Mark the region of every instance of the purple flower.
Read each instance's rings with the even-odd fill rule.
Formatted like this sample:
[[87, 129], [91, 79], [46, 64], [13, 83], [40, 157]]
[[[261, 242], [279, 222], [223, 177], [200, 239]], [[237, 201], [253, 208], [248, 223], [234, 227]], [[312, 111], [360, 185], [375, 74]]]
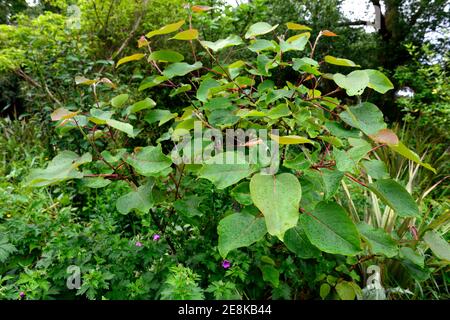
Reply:
[[138, 241], [134, 244], [138, 247], [142, 247], [142, 243]]
[[24, 298], [25, 296], [25, 294], [22, 290], [19, 294], [20, 298]]
[[158, 241], [160, 239], [160, 235], [158, 234], [154, 234], [153, 237], [153, 241]]
[[223, 260], [222, 265], [223, 268], [226, 269], [230, 268], [231, 266], [231, 262], [227, 260]]

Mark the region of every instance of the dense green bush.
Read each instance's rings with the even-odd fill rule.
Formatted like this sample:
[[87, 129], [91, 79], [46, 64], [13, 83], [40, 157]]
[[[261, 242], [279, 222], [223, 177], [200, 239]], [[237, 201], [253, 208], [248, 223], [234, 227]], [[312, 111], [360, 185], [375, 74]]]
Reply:
[[[232, 20], [229, 11], [217, 21], [210, 6], [188, 6], [186, 19], [160, 27], [144, 23], [131, 33], [122, 29], [135, 24], [139, 1], [127, 8], [115, 7], [110, 16], [111, 1], [85, 1], [82, 12], [97, 14], [96, 20], [86, 21], [81, 30], [63, 30], [63, 16], [49, 12], [35, 20], [23, 16], [18, 25], [0, 34], [20, 51], [4, 50], [0, 56], [8, 70], [41, 77], [40, 87], [28, 97], [35, 101], [33, 115], [22, 114], [21, 120], [1, 121], [3, 161], [0, 178], [0, 299], [384, 299], [447, 298], [449, 252], [448, 235], [450, 211], [445, 185], [448, 159], [440, 144], [407, 126], [388, 128], [379, 109], [363, 97], [389, 92], [394, 86], [381, 71], [363, 68], [333, 52], [336, 33], [291, 22], [274, 26], [264, 22]], [[259, 0], [237, 8], [234, 18], [243, 17], [265, 3]], [[42, 50], [32, 46], [31, 55], [21, 55], [20, 49], [28, 41], [40, 43]], [[399, 67], [395, 78], [406, 86], [413, 77]], [[67, 283], [77, 268], [80, 272], [80, 287], [74, 288]], [[107, 18], [114, 28], [109, 32], [93, 27]], [[437, 87], [444, 89], [445, 73], [430, 67], [442, 77], [436, 77]], [[113, 60], [100, 60], [106, 43]], [[134, 51], [116, 41], [129, 36]], [[243, 37], [227, 32], [241, 25]], [[426, 95], [428, 85], [417, 87], [416, 91]], [[52, 4], [66, 9], [66, 1], [57, 1]], [[245, 137], [239, 130], [255, 130]], [[140, 27], [151, 31], [140, 37]], [[227, 155], [235, 161], [220, 163]], [[48, 104], [35, 99], [44, 96]], [[80, 36], [88, 45], [79, 45]], [[43, 63], [35, 66], [30, 58]], [[126, 19], [118, 19], [122, 11]]]

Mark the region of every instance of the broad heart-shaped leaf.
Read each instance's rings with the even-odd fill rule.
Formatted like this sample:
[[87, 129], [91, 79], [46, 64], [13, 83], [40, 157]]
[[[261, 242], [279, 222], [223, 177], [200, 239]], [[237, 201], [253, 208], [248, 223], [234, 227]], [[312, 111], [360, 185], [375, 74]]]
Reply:
[[145, 147], [139, 150], [132, 155], [124, 155], [124, 160], [134, 168], [136, 172], [144, 176], [152, 176], [170, 167], [172, 163], [171, 158], [163, 154], [161, 149], [161, 145], [156, 146], [151, 146]]
[[182, 27], [186, 21], [182, 20], [178, 21], [178, 22], [164, 26], [158, 30], [152, 31], [146, 34], [146, 38], [150, 38], [156, 35], [161, 35], [171, 33], [176, 31]]
[[202, 67], [202, 63], [201, 62], [197, 62], [191, 65], [187, 63], [181, 62], [177, 63], [175, 63], [168, 66], [163, 72], [163, 76], [164, 76], [168, 78], [172, 78], [176, 76], [183, 76], [193, 71], [201, 68]]
[[252, 171], [250, 164], [246, 161], [245, 156], [239, 152], [228, 151], [214, 156], [206, 161], [198, 172], [198, 176], [209, 180], [219, 189], [223, 189], [236, 183], [250, 175]]
[[307, 237], [305, 232], [300, 226], [296, 226], [288, 230], [287, 230], [284, 236], [284, 242], [287, 248], [294, 253], [299, 257], [303, 259], [315, 258], [320, 256], [320, 250], [311, 244], [311, 243]]
[[283, 241], [284, 234], [287, 230], [297, 225], [299, 214], [299, 205], [301, 197], [301, 187], [299, 182], [295, 175], [288, 173], [284, 173], [277, 175], [263, 175], [258, 173], [253, 176], [250, 182], [250, 193], [254, 204], [264, 215], [268, 232], [272, 235], [276, 236]]
[[367, 135], [373, 135], [381, 130], [386, 128], [386, 123], [384, 122], [383, 115], [376, 105], [368, 102], [364, 102], [354, 106], [348, 107], [346, 111], [341, 112], [339, 115], [341, 119], [346, 123], [351, 126], [359, 129]]
[[90, 153], [86, 153], [81, 157], [71, 151], [62, 151], [50, 161], [46, 169], [32, 169], [25, 181], [26, 186], [38, 187], [50, 185], [71, 179], [79, 179], [83, 178], [83, 174], [77, 170], [80, 165], [91, 162], [92, 161], [92, 157]]
[[263, 238], [267, 231], [264, 219], [263, 217], [256, 217], [251, 214], [243, 212], [232, 214], [226, 217], [219, 222], [218, 229], [219, 240], [218, 241], [218, 249], [221, 256], [225, 258], [230, 251], [237, 248], [249, 246]]
[[266, 34], [272, 31], [278, 27], [278, 24], [274, 26], [272, 26], [269, 24], [265, 22], [259, 22], [250, 26], [245, 35], [245, 39], [248, 39], [257, 36]]
[[193, 40], [198, 38], [198, 30], [196, 29], [190, 29], [178, 33], [173, 37], [169, 39], [180, 40]]
[[144, 98], [146, 99], [137, 102], [132, 105], [129, 110], [130, 113], [134, 113], [138, 112], [142, 110], [153, 108], [155, 105], [156, 107], [156, 102], [154, 101], [150, 98]]
[[375, 228], [371, 226], [364, 222], [357, 223], [358, 230], [364, 239], [369, 245], [373, 254], [380, 254], [390, 258], [395, 257], [398, 253], [398, 247], [396, 243], [389, 234], [386, 233], [383, 229], [379, 228]]
[[118, 108], [124, 105], [124, 103], [128, 100], [129, 96], [128, 94], [121, 94], [111, 99], [111, 105], [116, 108]]
[[323, 251], [334, 254], [353, 256], [357, 255], [361, 250], [361, 245], [358, 232], [355, 226], [343, 208], [337, 204], [332, 202], [319, 202], [311, 213], [302, 214], [300, 218], [300, 226], [303, 228], [311, 243]]
[[146, 54], [137, 53], [139, 54], [134, 54], [130, 56], [125, 57], [121, 59], [117, 62], [116, 67], [117, 68], [122, 64], [132, 61], [136, 61], [142, 59], [145, 55]]
[[172, 113], [168, 110], [156, 109], [149, 112], [148, 112], [144, 119], [144, 120], [150, 124], [154, 123], [159, 121], [159, 126], [160, 126], [174, 118], [179, 114], [175, 113]]
[[370, 190], [376, 194], [383, 202], [396, 212], [399, 216], [404, 217], [417, 217], [419, 214], [419, 209], [416, 203], [412, 197], [405, 188], [395, 181], [391, 179], [383, 179], [372, 183], [368, 186]]
[[347, 59], [339, 58], [332, 56], [328, 55], [324, 57], [325, 62], [328, 62], [326, 63], [342, 66], [355, 67], [359, 67], [361, 66], [356, 64], [352, 61]]
[[306, 143], [313, 144], [313, 141], [310, 140], [304, 137], [294, 135], [284, 136], [280, 136], [269, 134], [270, 138], [275, 141], [279, 144], [283, 145], [290, 144], [304, 144]]
[[153, 205], [152, 190], [155, 183], [154, 178], [149, 178], [146, 184], [141, 186], [136, 190], [122, 196], [117, 200], [116, 205], [117, 210], [122, 214], [127, 214], [134, 209], [135, 209], [143, 213], [147, 213], [151, 209]]
[[429, 170], [435, 173], [436, 173], [436, 169], [435, 169], [430, 165], [427, 163], [422, 162], [419, 156], [414, 152], [408, 148], [400, 141], [397, 145], [389, 145], [390, 148], [404, 157], [417, 163]]
[[367, 69], [365, 71], [369, 77], [369, 82], [368, 87], [373, 89], [378, 92], [383, 94], [390, 90], [394, 88], [394, 86], [390, 80], [381, 72], [377, 70]]
[[448, 242], [434, 230], [431, 230], [426, 232], [423, 239], [437, 257], [448, 262], [450, 262], [450, 246]]
[[201, 41], [201, 44], [205, 47], [210, 49], [216, 52], [228, 47], [235, 46], [242, 44], [244, 44], [242, 40], [239, 36], [235, 35], [231, 35], [224, 39], [220, 39], [214, 42], [208, 41]]
[[333, 79], [338, 86], [346, 90], [346, 91], [349, 96], [360, 95], [362, 94], [364, 90], [369, 84], [369, 77], [367, 73], [363, 70], [358, 70], [352, 72], [346, 76], [339, 73], [333, 74]]
[[184, 60], [184, 56], [177, 52], [172, 50], [160, 50], [158, 51], [154, 51], [149, 57], [150, 60], [152, 60], [160, 62], [169, 62], [171, 63], [180, 62]]

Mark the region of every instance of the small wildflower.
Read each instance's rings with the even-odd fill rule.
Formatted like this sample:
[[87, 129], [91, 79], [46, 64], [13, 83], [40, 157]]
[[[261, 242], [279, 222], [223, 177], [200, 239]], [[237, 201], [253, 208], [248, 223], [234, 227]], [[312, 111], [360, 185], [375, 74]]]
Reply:
[[225, 269], [227, 269], [231, 267], [231, 262], [227, 260], [224, 260], [222, 263], [222, 267]]
[[25, 294], [22, 290], [19, 294], [20, 298], [24, 298], [25, 296]]
[[142, 243], [138, 241], [134, 244], [138, 247], [142, 247]]
[[153, 239], [154, 241], [158, 241], [160, 239], [160, 235], [159, 234], [155, 234], [154, 236], [153, 234]]

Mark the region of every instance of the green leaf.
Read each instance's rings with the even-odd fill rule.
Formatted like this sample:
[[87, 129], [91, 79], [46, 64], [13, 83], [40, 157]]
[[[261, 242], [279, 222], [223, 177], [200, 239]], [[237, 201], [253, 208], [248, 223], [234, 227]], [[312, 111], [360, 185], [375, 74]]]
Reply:
[[17, 252], [17, 250], [15, 246], [11, 244], [7, 238], [3, 236], [1, 236], [0, 239], [0, 263], [6, 263], [10, 255], [11, 255]]
[[334, 194], [338, 191], [340, 184], [341, 181], [345, 173], [338, 170], [335, 170], [321, 169], [320, 172], [323, 182], [325, 194], [324, 198], [327, 200], [334, 196]]
[[187, 91], [191, 90], [191, 85], [189, 84], [182, 84], [181, 86], [177, 88], [172, 90], [169, 95], [171, 97], [173, 97], [181, 93], [187, 92]]
[[172, 50], [160, 50], [158, 51], [154, 51], [149, 57], [150, 60], [152, 60], [160, 62], [169, 62], [171, 63], [180, 62], [184, 60], [184, 56], [177, 52]]
[[280, 43], [280, 48], [282, 52], [287, 52], [295, 50], [296, 51], [302, 51], [306, 48], [305, 47], [308, 42], [310, 35], [311, 34], [308, 32], [297, 35], [296, 35], [290, 38], [285, 41], [281, 40]]
[[435, 173], [436, 173], [436, 169], [427, 163], [422, 162], [417, 154], [408, 148], [401, 142], [400, 142], [396, 145], [389, 145], [390, 148], [404, 157], [417, 163], [429, 170]]
[[163, 72], [163, 76], [167, 77], [168, 78], [172, 78], [176, 76], [183, 76], [202, 67], [202, 63], [201, 62], [197, 62], [191, 65], [187, 63], [181, 62], [177, 63], [175, 63], [168, 66]]
[[168, 80], [168, 77], [162, 76], [153, 75], [153, 76], [148, 77], [143, 80], [138, 89], [140, 91], [144, 90], [148, 88], [151, 88], [160, 84]]
[[179, 114], [175, 113], [172, 113], [168, 110], [156, 109], [149, 112], [148, 112], [144, 119], [144, 120], [150, 124], [154, 123], [159, 121], [159, 126], [160, 126], [174, 118]]
[[249, 186], [249, 182], [245, 181], [246, 182], [242, 182], [235, 187], [230, 191], [230, 195], [239, 203], [243, 205], [252, 205], [253, 203], [252, 199], [251, 198]]
[[198, 30], [196, 29], [190, 29], [178, 33], [173, 37], [169, 39], [180, 40], [193, 40], [198, 38]]
[[364, 90], [369, 84], [369, 76], [365, 71], [361, 70], [357, 70], [352, 72], [346, 76], [339, 73], [333, 74], [333, 79], [338, 86], [346, 90], [346, 91], [349, 96], [360, 95], [362, 94]]
[[400, 258], [405, 259], [421, 268], [424, 268], [425, 264], [425, 257], [422, 255], [414, 251], [412, 248], [408, 247], [401, 247], [400, 250]]
[[321, 250], [329, 253], [353, 256], [357, 255], [361, 250], [361, 246], [358, 232], [355, 226], [343, 208], [337, 204], [332, 202], [319, 202], [311, 213], [302, 214], [300, 218], [300, 225], [304, 228], [305, 232], [312, 244]]
[[92, 178], [84, 178], [83, 181], [84, 186], [97, 189], [98, 188], [102, 188], [110, 184], [111, 182], [111, 180], [105, 179], [101, 177], [96, 177]]
[[229, 151], [227, 152], [221, 153], [207, 160], [198, 173], [199, 177], [207, 179], [213, 183], [218, 189], [223, 189], [236, 183], [250, 175], [252, 173], [252, 169], [242, 153]]
[[117, 210], [122, 214], [127, 214], [134, 209], [143, 213], [147, 213], [151, 209], [153, 205], [152, 190], [155, 183], [154, 179], [150, 178], [146, 184], [140, 187], [136, 190], [122, 196], [117, 200], [116, 205]]
[[248, 213], [241, 212], [232, 214], [226, 217], [219, 222], [218, 229], [219, 240], [218, 241], [218, 249], [221, 256], [225, 258], [230, 251], [241, 247], [246, 247], [262, 239], [267, 232], [267, 231], [263, 217], [256, 217]]
[[327, 283], [323, 283], [320, 287], [320, 296], [323, 300], [327, 297], [331, 290], [331, 288], [329, 284]]
[[267, 282], [270, 282], [274, 287], [278, 287], [279, 285], [279, 272], [276, 268], [271, 265], [265, 265], [260, 268], [262, 272], [263, 276], [263, 280]]
[[282, 240], [286, 231], [291, 228], [297, 225], [299, 214], [299, 205], [301, 197], [301, 187], [297, 177], [289, 173], [283, 173], [275, 176], [271, 175], [254, 174], [250, 182], [250, 191], [253, 202], [258, 209], [264, 214], [267, 228], [270, 234], [276, 236]]
[[287, 24], [286, 22], [286, 27], [291, 30], [313, 30], [310, 27], [300, 24], [289, 22]]
[[306, 143], [313, 144], [313, 141], [310, 140], [304, 137], [294, 135], [284, 136], [278, 136], [270, 134], [269, 133], [270, 138], [275, 141], [279, 144], [281, 145], [294, 144], [304, 144]]
[[345, 111], [341, 112], [339, 116], [344, 122], [351, 126], [359, 129], [367, 135], [371, 135], [375, 134], [381, 130], [386, 128], [386, 123], [384, 122], [383, 115], [376, 105], [368, 102], [364, 102], [354, 106], [348, 107]]
[[265, 22], [259, 22], [250, 26], [245, 35], [245, 39], [253, 38], [253, 37], [266, 34], [272, 31], [278, 27], [278, 24], [274, 26], [272, 26], [269, 24]]
[[383, 94], [390, 90], [394, 88], [394, 87], [391, 81], [381, 72], [377, 70], [367, 69], [365, 71], [367, 74], [369, 78], [369, 82], [368, 87], [373, 89], [378, 92]]
[[128, 100], [129, 96], [128, 94], [121, 94], [111, 99], [111, 105], [116, 108], [118, 108], [124, 105], [124, 103]]
[[328, 55], [324, 57], [325, 62], [335, 65], [353, 67], [359, 67], [361, 66], [356, 64], [352, 61], [347, 59], [339, 58], [332, 56]]
[[186, 21], [182, 20], [175, 23], [167, 25], [157, 30], [147, 33], [145, 37], [150, 38], [156, 35], [161, 35], [171, 33], [176, 31], [182, 27]]
[[275, 50], [276, 48], [276, 44], [275, 44], [271, 41], [263, 39], [258, 39], [254, 41], [248, 46], [248, 49], [252, 51], [253, 52], [258, 52], [266, 50]]
[[184, 216], [189, 219], [194, 217], [197, 216], [202, 216], [203, 214], [199, 209], [199, 207], [204, 198], [205, 197], [200, 197], [195, 195], [191, 195], [189, 196], [185, 196], [181, 199], [178, 199], [178, 200], [174, 202], [174, 208], [176, 212]]
[[364, 160], [362, 161], [362, 165], [370, 176], [375, 179], [386, 179], [390, 178], [390, 177], [385, 164], [383, 161], [375, 159], [370, 159], [372, 160]]
[[50, 161], [46, 169], [32, 169], [25, 181], [26, 186], [40, 187], [62, 182], [71, 179], [82, 179], [84, 174], [78, 171], [78, 167], [83, 164], [88, 163], [92, 161], [92, 157], [90, 153], [86, 153], [81, 157], [71, 151], [62, 151]]
[[287, 230], [284, 236], [284, 242], [287, 248], [294, 253], [299, 257], [303, 259], [316, 258], [320, 256], [320, 250], [313, 246], [307, 237], [305, 232], [300, 226], [296, 226], [288, 230]]
[[430, 248], [435, 255], [440, 259], [445, 260], [450, 263], [450, 246], [448, 242], [440, 235], [435, 231], [431, 230], [426, 232], [423, 238], [425, 242]]
[[208, 120], [211, 125], [215, 127], [220, 127], [222, 128], [229, 127], [237, 123], [240, 119], [240, 117], [235, 115], [233, 112], [234, 112], [236, 108], [234, 107], [230, 107], [226, 109], [213, 110], [208, 116]]
[[380, 254], [390, 258], [395, 257], [398, 253], [398, 247], [396, 243], [389, 234], [385, 233], [384, 229], [379, 228], [375, 228], [371, 226], [364, 222], [357, 223], [358, 230], [365, 240], [369, 245], [373, 254]]
[[282, 103], [271, 109], [270, 110], [268, 113], [268, 117], [273, 120], [283, 117], [289, 116], [291, 113], [290, 109], [289, 108], [286, 103]]
[[416, 203], [412, 197], [406, 189], [397, 182], [391, 179], [382, 179], [372, 183], [368, 186], [370, 190], [376, 194], [382, 201], [396, 212], [399, 216], [404, 217], [417, 217], [419, 214], [419, 209]]
[[129, 111], [130, 113], [134, 113], [138, 112], [142, 110], [153, 108], [155, 105], [156, 107], [156, 102], [154, 101], [150, 98], [144, 98], [146, 99], [137, 102], [132, 105]]
[[211, 96], [210, 89], [212, 88], [219, 87], [220, 83], [214, 79], [209, 78], [204, 80], [203, 80], [198, 88], [196, 95], [197, 99], [203, 102], [207, 102], [208, 100]]
[[138, 173], [144, 176], [152, 176], [170, 167], [172, 163], [171, 158], [163, 154], [161, 149], [161, 145], [155, 146], [150, 146], [142, 148], [134, 153], [133, 155], [126, 155], [123, 157], [125, 161], [133, 167], [136, 171]]
[[341, 300], [353, 300], [356, 298], [356, 294], [354, 289], [352, 285], [349, 282], [345, 281], [340, 281], [336, 286], [336, 290]]
[[125, 57], [119, 60], [117, 63], [115, 68], [118, 68], [120, 65], [128, 62], [133, 61], [141, 60], [145, 55], [146, 54], [137, 53], [139, 54], [134, 54], [130, 56]]
[[220, 39], [214, 42], [208, 41], [201, 41], [201, 44], [205, 47], [210, 49], [216, 52], [228, 47], [235, 46], [243, 44], [242, 40], [239, 36], [235, 35], [231, 35], [224, 39]]
[[129, 136], [131, 137], [135, 137], [136, 134], [132, 125], [127, 123], [122, 122], [112, 119], [107, 119], [106, 122], [106, 124], [116, 129], [117, 130], [124, 132]]

